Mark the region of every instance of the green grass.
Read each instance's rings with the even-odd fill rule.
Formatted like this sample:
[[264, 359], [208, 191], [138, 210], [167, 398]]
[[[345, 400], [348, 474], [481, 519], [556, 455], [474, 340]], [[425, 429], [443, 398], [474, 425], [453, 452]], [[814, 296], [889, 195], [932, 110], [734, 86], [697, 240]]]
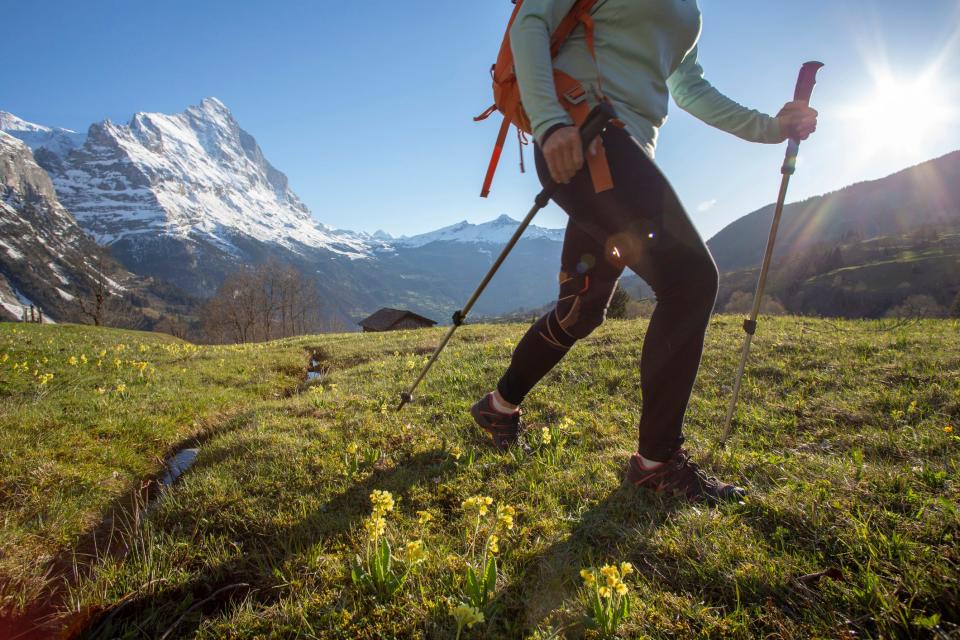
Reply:
[[[91, 611], [87, 637], [187, 637], [454, 638], [457, 626], [448, 609], [466, 598], [466, 562], [476, 563], [484, 542], [462, 501], [479, 494], [516, 508], [514, 529], [501, 531], [498, 578], [482, 623], [464, 631], [463, 638], [594, 637], [585, 624], [580, 569], [625, 560], [637, 568], [627, 580], [632, 607], [619, 632], [622, 637], [755, 637], [918, 636], [956, 631], [960, 621], [958, 471], [960, 440], [945, 427], [960, 428], [960, 324], [931, 320], [878, 333], [875, 324], [788, 318], [762, 321], [745, 386], [737, 435], [708, 471], [743, 482], [752, 492], [746, 502], [714, 509], [683, 504], [620, 486], [622, 466], [635, 445], [639, 395], [638, 362], [644, 322], [612, 320], [576, 348], [525, 403], [535, 443], [546, 426], [567, 440], [562, 448], [542, 445], [532, 457], [496, 455], [476, 433], [466, 409], [495, 383], [525, 325], [463, 327], [411, 406], [394, 413], [398, 392], [409, 383], [444, 330], [317, 336], [245, 347], [196, 347], [162, 336], [86, 328], [0, 325], [0, 477], [0, 579], [6, 606], [19, 606], [44, 591], [50, 561], [68, 556], [89, 569], [70, 582], [66, 599], [71, 609]], [[703, 459], [718, 436], [740, 343], [739, 319], [719, 316], [713, 323], [686, 429], [691, 449]], [[406, 542], [423, 539], [427, 555], [393, 598], [379, 597], [351, 581], [351, 563], [367, 549], [365, 528], [373, 489], [390, 491], [398, 500], [386, 526], [400, 568]], [[92, 535], [143, 481], [163, 471], [159, 459], [186, 442], [201, 442], [197, 464], [139, 515], [114, 519], [126, 553], [90, 553]], [[317, 382], [303, 381], [310, 354], [319, 354], [325, 371]], [[798, 577], [837, 568], [843, 578], [799, 581]], [[418, 511], [430, 511], [434, 521], [419, 525]]]

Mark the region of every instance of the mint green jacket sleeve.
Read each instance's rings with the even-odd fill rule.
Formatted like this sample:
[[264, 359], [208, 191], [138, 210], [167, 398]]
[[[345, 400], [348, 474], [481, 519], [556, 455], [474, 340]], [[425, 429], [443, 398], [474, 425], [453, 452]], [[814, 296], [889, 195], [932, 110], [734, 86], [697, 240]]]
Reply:
[[556, 124], [574, 124], [572, 119], [558, 101], [553, 76], [553, 64], [550, 53], [550, 37], [574, 5], [576, 0], [525, 0], [511, 28], [510, 37], [522, 102], [531, 122], [535, 139], [539, 140], [546, 131]]
[[745, 107], [724, 95], [710, 84], [704, 77], [704, 72], [697, 58], [697, 47], [687, 54], [678, 68], [667, 80], [669, 90], [678, 106], [705, 123], [749, 141], [765, 143], [779, 143], [784, 139], [781, 134], [778, 120], [776, 118]]

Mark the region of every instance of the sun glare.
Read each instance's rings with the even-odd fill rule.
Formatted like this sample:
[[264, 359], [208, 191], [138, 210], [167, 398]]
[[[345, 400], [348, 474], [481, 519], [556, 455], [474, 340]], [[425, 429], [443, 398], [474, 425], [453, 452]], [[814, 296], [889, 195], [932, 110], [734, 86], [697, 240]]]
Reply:
[[945, 128], [956, 122], [956, 113], [940, 82], [942, 78], [931, 70], [915, 78], [899, 78], [887, 73], [877, 73], [873, 92], [863, 102], [848, 109], [846, 114], [850, 123], [859, 134], [861, 145], [872, 152], [888, 154], [895, 153], [906, 156], [923, 153]]

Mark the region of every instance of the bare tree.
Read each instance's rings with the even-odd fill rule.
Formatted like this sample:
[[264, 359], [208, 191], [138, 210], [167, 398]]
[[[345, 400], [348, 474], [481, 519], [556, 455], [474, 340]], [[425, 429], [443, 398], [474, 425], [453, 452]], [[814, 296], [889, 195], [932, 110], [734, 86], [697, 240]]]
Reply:
[[95, 274], [90, 293], [86, 295], [78, 295], [77, 298], [81, 313], [92, 321], [95, 326], [103, 326], [107, 302], [112, 293], [109, 287], [108, 279], [104, 272], [105, 268], [103, 254], [97, 254], [94, 259], [93, 269]]
[[229, 276], [200, 312], [201, 327], [209, 340], [217, 342], [235, 342], [240, 343], [269, 340], [322, 330], [322, 317], [316, 285], [292, 267], [272, 261], [253, 269], [243, 269]]

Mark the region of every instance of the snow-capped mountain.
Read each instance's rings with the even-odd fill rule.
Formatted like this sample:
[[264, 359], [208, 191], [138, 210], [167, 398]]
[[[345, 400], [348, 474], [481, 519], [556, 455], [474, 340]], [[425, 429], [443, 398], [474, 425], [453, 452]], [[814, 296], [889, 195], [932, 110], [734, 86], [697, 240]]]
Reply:
[[36, 143], [58, 156], [56, 160], [41, 156], [41, 161], [51, 172], [61, 201], [100, 244], [108, 245], [146, 235], [161, 235], [177, 238], [206, 238], [229, 252], [239, 250], [228, 238], [232, 234], [301, 251], [302, 246], [324, 249], [351, 257], [368, 256], [369, 248], [363, 237], [347, 232], [337, 232], [314, 221], [306, 207], [290, 189], [285, 175], [273, 167], [266, 159], [253, 137], [241, 129], [226, 106], [215, 98], [209, 98], [179, 114], [137, 113], [126, 126], [108, 120], [91, 126], [82, 146], [53, 148], [39, 139]]
[[[394, 246], [420, 247], [433, 242], [453, 242], [477, 244], [489, 244], [502, 245], [506, 244], [521, 223], [507, 215], [502, 215], [495, 220], [479, 224], [472, 224], [465, 221], [423, 234], [392, 240]], [[523, 238], [527, 240], [540, 239], [562, 242], [565, 230], [547, 228], [530, 225], [524, 233]]]
[[6, 111], [0, 111], [0, 131], [4, 131], [23, 141], [33, 150], [43, 147], [59, 154], [63, 154], [82, 145], [87, 135], [67, 129], [48, 127], [27, 122]]
[[[199, 297], [212, 295], [227, 276], [241, 267], [273, 259], [292, 265], [314, 279], [330, 313], [345, 320], [359, 318], [383, 305], [403, 306], [441, 318], [458, 308], [520, 223], [506, 216], [481, 224], [462, 223], [414, 237], [394, 238], [384, 232], [370, 234], [336, 230], [316, 221], [288, 184], [286, 176], [269, 163], [253, 136], [242, 129], [226, 106], [214, 97], [177, 114], [137, 113], [126, 125], [105, 121], [91, 125], [86, 135], [31, 123], [4, 112], [0, 127], [32, 146], [37, 163], [49, 173], [58, 197], [83, 229], [132, 272], [170, 282]], [[523, 306], [539, 306], [553, 295], [562, 231], [531, 226], [505, 266], [505, 275], [477, 307], [479, 313], [497, 314]], [[514, 269], [523, 282], [497, 290]]]

